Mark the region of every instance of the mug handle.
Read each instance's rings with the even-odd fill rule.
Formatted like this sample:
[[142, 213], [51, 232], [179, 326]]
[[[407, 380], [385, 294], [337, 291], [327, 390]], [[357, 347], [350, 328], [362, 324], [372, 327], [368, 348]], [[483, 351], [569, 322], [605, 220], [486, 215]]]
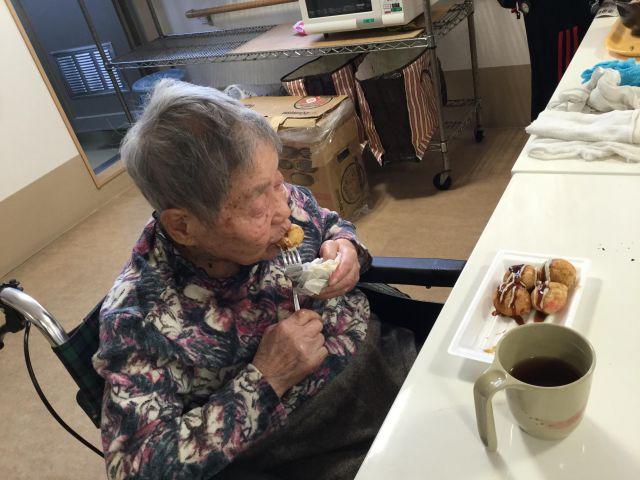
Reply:
[[477, 425], [479, 434], [483, 442], [489, 451], [493, 452], [497, 450], [497, 439], [492, 404], [492, 398], [497, 392], [515, 384], [509, 378], [504, 370], [494, 367], [486, 371], [478, 378], [474, 384], [474, 396]]

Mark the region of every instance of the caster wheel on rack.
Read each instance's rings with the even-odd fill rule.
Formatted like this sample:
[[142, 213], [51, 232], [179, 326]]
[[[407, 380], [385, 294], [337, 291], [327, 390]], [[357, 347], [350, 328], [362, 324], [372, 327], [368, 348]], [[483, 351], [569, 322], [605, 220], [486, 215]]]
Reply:
[[480, 129], [481, 130], [475, 130], [474, 135], [474, 136], [476, 143], [480, 143], [483, 141], [484, 137], [484, 131]]
[[452, 183], [452, 179], [450, 175], [446, 173], [437, 173], [433, 178], [433, 183], [435, 187], [439, 190], [443, 191], [447, 190], [451, 187]]

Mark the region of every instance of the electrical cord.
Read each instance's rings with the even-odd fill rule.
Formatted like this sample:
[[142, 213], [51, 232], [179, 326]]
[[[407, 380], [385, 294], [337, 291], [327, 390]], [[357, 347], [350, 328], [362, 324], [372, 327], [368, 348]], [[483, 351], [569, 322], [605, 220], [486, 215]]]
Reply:
[[105, 457], [103, 453], [74, 430], [67, 424], [61, 418], [46, 398], [37, 380], [31, 364], [29, 350], [29, 342], [30, 322], [26, 322], [24, 336], [24, 356], [29, 376], [38, 395], [48, 411], [61, 426], [78, 441], [101, 457]]

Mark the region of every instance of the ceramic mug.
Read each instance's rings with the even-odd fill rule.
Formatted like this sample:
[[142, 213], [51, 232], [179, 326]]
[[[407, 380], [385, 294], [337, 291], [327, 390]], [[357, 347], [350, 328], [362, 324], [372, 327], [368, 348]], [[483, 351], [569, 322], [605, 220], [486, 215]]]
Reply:
[[575, 429], [582, 419], [587, 402], [595, 363], [595, 352], [589, 341], [573, 329], [550, 323], [530, 323], [513, 329], [506, 333], [497, 346], [493, 363], [474, 383], [474, 395], [477, 423], [480, 436], [489, 451], [495, 451], [498, 447], [491, 399], [496, 392], [505, 389], [509, 407], [517, 422], [524, 431], [535, 437], [552, 440], [564, 438]]

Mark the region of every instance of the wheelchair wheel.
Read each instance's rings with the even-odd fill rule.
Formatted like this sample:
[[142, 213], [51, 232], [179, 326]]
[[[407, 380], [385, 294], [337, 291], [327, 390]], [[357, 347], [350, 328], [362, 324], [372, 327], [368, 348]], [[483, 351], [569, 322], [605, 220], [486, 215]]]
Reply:
[[433, 183], [436, 189], [443, 191], [447, 190], [451, 187], [452, 183], [452, 179], [448, 172], [441, 172], [436, 174], [433, 178]]

